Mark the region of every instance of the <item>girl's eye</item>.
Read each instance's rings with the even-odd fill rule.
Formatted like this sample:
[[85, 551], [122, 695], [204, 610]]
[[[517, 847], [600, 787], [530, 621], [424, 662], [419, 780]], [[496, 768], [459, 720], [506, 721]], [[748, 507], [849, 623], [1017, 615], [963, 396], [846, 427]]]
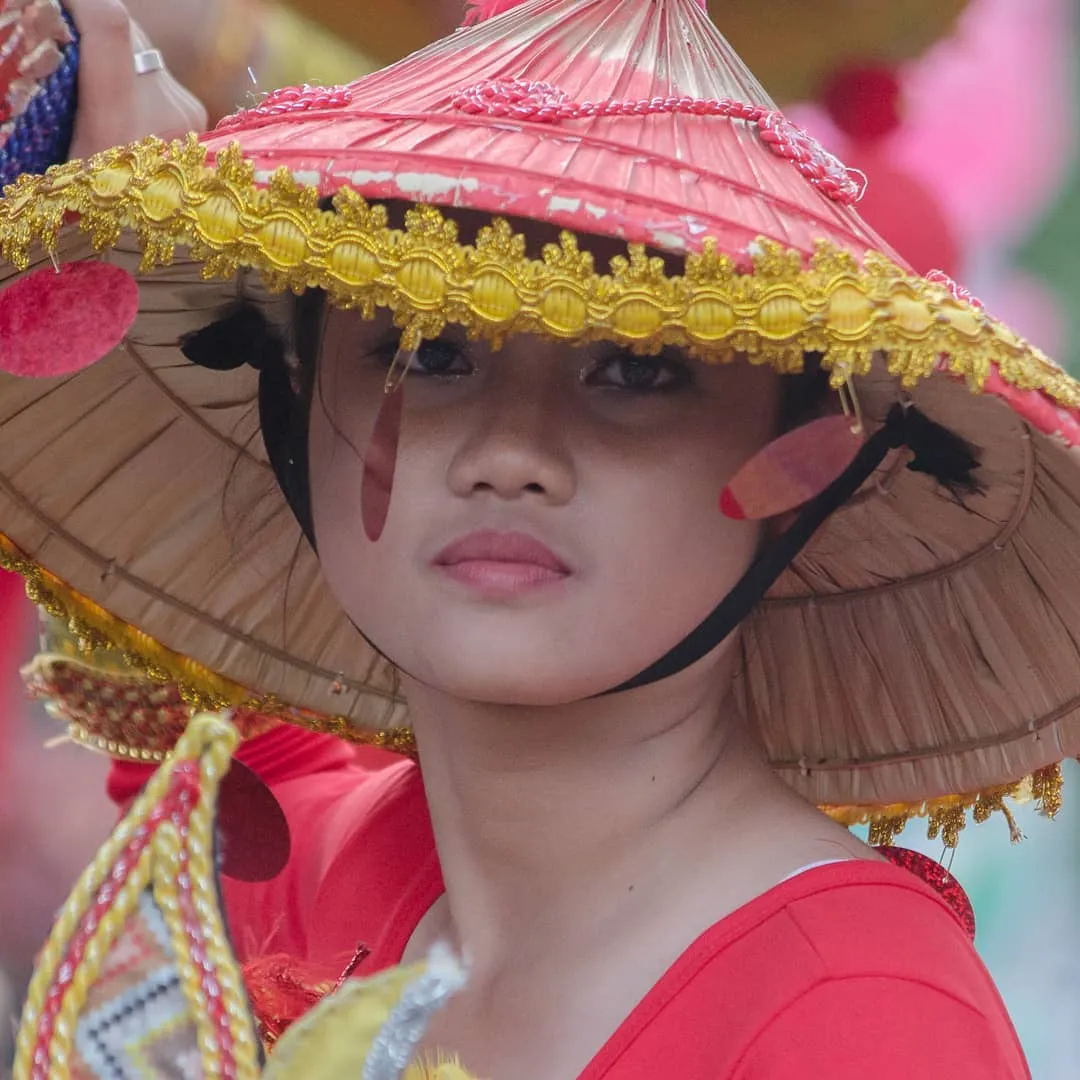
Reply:
[[656, 356], [636, 356], [628, 352], [620, 351], [599, 359], [583, 372], [582, 381], [589, 387], [613, 388], [636, 393], [645, 393], [669, 391], [684, 385], [691, 379], [686, 365], [663, 354]]
[[476, 371], [464, 348], [452, 341], [440, 338], [423, 342], [412, 363], [410, 373], [418, 376], [453, 377], [471, 375]]

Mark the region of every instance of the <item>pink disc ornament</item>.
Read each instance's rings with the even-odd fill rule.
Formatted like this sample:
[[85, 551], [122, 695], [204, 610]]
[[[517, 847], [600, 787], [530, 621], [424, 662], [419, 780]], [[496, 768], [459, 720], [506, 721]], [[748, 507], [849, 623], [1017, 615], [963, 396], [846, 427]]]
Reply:
[[0, 292], [0, 371], [21, 377], [48, 378], [71, 375], [97, 362], [118, 346], [137, 317], [140, 290], [134, 278], [122, 268], [103, 262], [87, 261], [63, 265], [58, 272], [49, 266], [25, 276]]
[[975, 913], [972, 903], [960, 883], [943, 865], [926, 855], [909, 849], [891, 846], [878, 846], [876, 851], [889, 862], [914, 874], [937, 893], [951, 909], [971, 939], [975, 940], [976, 924]]
[[376, 542], [381, 538], [387, 521], [393, 489], [403, 415], [404, 390], [403, 381], [385, 395], [377, 417], [372, 436], [365, 458], [361, 491], [361, 514], [364, 531], [370, 541]]
[[838, 478], [852, 462], [863, 443], [864, 437], [851, 418], [843, 415], [822, 418], [800, 427], [773, 441], [743, 465], [721, 493], [720, 509], [727, 517], [737, 520], [764, 520], [795, 509], [817, 496]]

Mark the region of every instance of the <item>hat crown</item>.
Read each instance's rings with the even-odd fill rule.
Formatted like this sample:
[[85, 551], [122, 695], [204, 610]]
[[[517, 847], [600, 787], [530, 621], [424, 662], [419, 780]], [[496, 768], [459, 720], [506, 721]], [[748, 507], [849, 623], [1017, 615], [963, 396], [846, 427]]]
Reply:
[[835, 193], [853, 182], [842, 165], [780, 115], [768, 95], [709, 19], [699, 0], [530, 0], [450, 36], [386, 69], [349, 85], [331, 106], [326, 91], [288, 102], [273, 95], [262, 106], [229, 119], [209, 143], [217, 150], [238, 137], [247, 155], [271, 168], [284, 164], [328, 194], [345, 185], [372, 199], [399, 199], [525, 217], [676, 251], [697, 249], [711, 235], [725, 251], [739, 257], [761, 235], [809, 255], [822, 238], [861, 256], [869, 249], [891, 251]]

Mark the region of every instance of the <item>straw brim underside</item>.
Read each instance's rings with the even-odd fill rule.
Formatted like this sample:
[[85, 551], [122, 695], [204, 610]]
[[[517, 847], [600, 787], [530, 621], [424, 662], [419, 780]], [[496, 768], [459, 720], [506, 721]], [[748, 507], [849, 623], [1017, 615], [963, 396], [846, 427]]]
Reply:
[[[795, 370], [807, 348], [822, 351], [836, 379], [854, 378], [868, 419], [880, 419], [903, 392], [930, 416], [983, 449], [982, 493], [960, 502], [895, 457], [818, 535], [747, 625], [747, 707], [775, 767], [801, 794], [852, 815], [954, 805], [956, 793], [991, 798], [1080, 750], [1080, 563], [1074, 543], [1080, 520], [1076, 383], [982, 311], [872, 255], [862, 262], [823, 248], [813, 261], [765, 246], [746, 267], [706, 251], [676, 281], [639, 251], [604, 276], [571, 240], [535, 259], [501, 226], [471, 246], [458, 244], [452, 223], [424, 208], [398, 233], [356, 196], [339, 197], [336, 215], [320, 210], [317, 195], [282, 176], [260, 190], [238, 156], [208, 171], [197, 147], [149, 143], [15, 187], [0, 208], [0, 245], [24, 273], [49, 266], [42, 241], [63, 261], [100, 257], [130, 270], [140, 282], [141, 310], [124, 343], [101, 362], [69, 378], [31, 381], [0, 375], [4, 473], [0, 481], [3, 564], [26, 575], [37, 598], [74, 621], [88, 643], [116, 646], [153, 677], [177, 681], [191, 702], [212, 707], [243, 704], [305, 725], [374, 741], [393, 741], [406, 718], [392, 668], [364, 646], [328, 591], [271, 475], [258, 432], [255, 371], [211, 372], [185, 362], [177, 343], [241, 296], [279, 319], [286, 301], [271, 290], [319, 285], [341, 306], [394, 308], [402, 325], [429, 334], [449, 318], [491, 338], [524, 332], [581, 340], [599, 336], [639, 345], [683, 344], [708, 361], [743, 352], [782, 371]], [[84, 232], [62, 227], [68, 212], [78, 213]]]

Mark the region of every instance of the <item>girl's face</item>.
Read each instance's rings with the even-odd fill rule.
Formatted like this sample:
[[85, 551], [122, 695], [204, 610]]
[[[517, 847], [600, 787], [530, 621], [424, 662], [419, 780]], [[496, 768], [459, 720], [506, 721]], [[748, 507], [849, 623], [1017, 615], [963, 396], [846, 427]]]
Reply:
[[372, 322], [335, 310], [328, 318], [311, 418], [311, 495], [319, 554], [326, 576], [348, 615], [370, 640], [412, 676], [459, 699], [511, 705], [551, 705], [587, 698], [631, 678], [683, 639], [733, 586], [751, 562], [760, 538], [758, 526], [725, 518], [717, 507], [725, 482], [774, 435], [778, 381], [771, 371], [743, 363], [706, 367], [673, 350], [645, 360], [609, 344], [577, 348], [532, 337], [515, 337], [497, 353], [453, 330], [422, 348], [405, 383], [404, 412], [395, 480], [385, 532], [376, 543], [366, 537], [361, 515], [363, 464], [399, 338], [386, 315]]

